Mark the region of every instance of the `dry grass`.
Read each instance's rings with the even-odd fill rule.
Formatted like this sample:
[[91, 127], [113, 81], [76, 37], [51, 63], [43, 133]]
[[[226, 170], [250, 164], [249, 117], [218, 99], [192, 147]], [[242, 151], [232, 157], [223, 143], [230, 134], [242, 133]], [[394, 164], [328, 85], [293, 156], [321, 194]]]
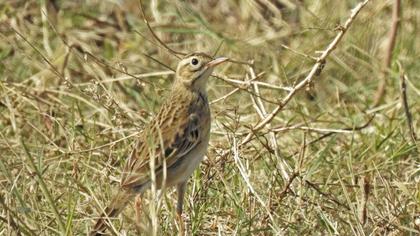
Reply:
[[[419, 143], [412, 139], [401, 99], [400, 70], [405, 72], [408, 108], [411, 113], [413, 131], [419, 133], [420, 95], [419, 1], [403, 1], [401, 24], [392, 58], [386, 95], [379, 107], [371, 108], [374, 94], [382, 72], [393, 1], [371, 1], [359, 14], [336, 49], [328, 56], [324, 70], [303, 90], [295, 94], [287, 105], [264, 128], [257, 130], [253, 128], [271, 112], [287, 94], [289, 89], [308, 75], [320, 50], [324, 50], [336, 35], [358, 0], [288, 1], [291, 5], [281, 5], [274, 1], [153, 1], [144, 5], [154, 32], [170, 47], [183, 52], [202, 51], [214, 54], [223, 41], [217, 54], [243, 61], [254, 61], [253, 67], [232, 63], [218, 69], [219, 78], [210, 78], [209, 89], [213, 115], [212, 136], [207, 158], [190, 180], [185, 204], [189, 234], [194, 235], [352, 235], [415, 235], [420, 233], [420, 196], [420, 172]], [[87, 233], [95, 218], [117, 188], [121, 169], [141, 127], [153, 117], [170, 86], [177, 59], [155, 43], [141, 16], [138, 1], [28, 1], [8, 0], [0, 4], [0, 235], [82, 235]], [[177, 231], [174, 206], [175, 193], [169, 192], [161, 197], [161, 207], [156, 206], [159, 213], [135, 219], [134, 202], [114, 224], [116, 231], [133, 236], [143, 226], [134, 223], [141, 221], [149, 228], [157, 227], [159, 234], [172, 235]], [[143, 204], [148, 205], [156, 200], [150, 194]], [[241, 145], [248, 134], [250, 141]]]

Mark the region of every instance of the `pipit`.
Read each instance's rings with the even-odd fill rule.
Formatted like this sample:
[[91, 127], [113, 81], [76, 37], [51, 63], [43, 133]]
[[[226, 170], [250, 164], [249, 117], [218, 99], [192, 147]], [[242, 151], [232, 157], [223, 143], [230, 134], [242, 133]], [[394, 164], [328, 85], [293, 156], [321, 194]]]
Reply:
[[215, 59], [203, 53], [194, 53], [186, 56], [179, 63], [176, 70], [175, 79], [170, 93], [157, 115], [147, 126], [142, 133], [132, 154], [125, 165], [121, 180], [119, 191], [94, 226], [91, 235], [102, 235], [106, 228], [109, 218], [117, 216], [134, 196], [141, 194], [151, 187], [153, 178], [157, 189], [176, 186], [177, 194], [177, 204], [176, 211], [179, 218], [182, 214], [183, 200], [187, 182], [190, 176], [200, 163], [205, 155], [209, 142], [211, 119], [206, 87], [207, 81], [215, 66], [229, 60], [223, 57]]

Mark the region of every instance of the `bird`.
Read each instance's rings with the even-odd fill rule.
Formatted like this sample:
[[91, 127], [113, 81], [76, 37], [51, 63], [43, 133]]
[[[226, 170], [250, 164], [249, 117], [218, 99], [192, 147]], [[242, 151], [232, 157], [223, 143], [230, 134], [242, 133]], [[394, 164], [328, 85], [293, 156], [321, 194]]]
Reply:
[[116, 217], [135, 196], [139, 196], [151, 187], [153, 174], [157, 189], [175, 186], [177, 193], [177, 202], [176, 209], [177, 217], [181, 218], [183, 207], [183, 201], [188, 179], [203, 159], [206, 153], [210, 137], [211, 117], [206, 87], [208, 79], [216, 66], [230, 60], [225, 57], [214, 58], [202, 52], [196, 52], [182, 57], [178, 63], [175, 73], [175, 78], [168, 96], [157, 114], [145, 127], [141, 133], [136, 144], [123, 168], [120, 185], [117, 193], [98, 219], [89, 235], [104, 235], [110, 217]]

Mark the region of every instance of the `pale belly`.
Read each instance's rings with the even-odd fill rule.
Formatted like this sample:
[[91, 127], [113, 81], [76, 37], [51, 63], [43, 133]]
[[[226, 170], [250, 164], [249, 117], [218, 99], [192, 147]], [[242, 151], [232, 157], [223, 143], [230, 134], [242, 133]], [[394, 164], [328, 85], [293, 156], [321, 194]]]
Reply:
[[[166, 170], [166, 176], [165, 187], [170, 187], [187, 181], [188, 179], [197, 168], [203, 159], [208, 147], [210, 132], [207, 132], [207, 134], [199, 144], [186, 155], [180, 159], [170, 167]], [[156, 176], [157, 187], [160, 188], [162, 187], [161, 184], [164, 177], [162, 173]], [[210, 129], [210, 127], [207, 128]]]
[[203, 159], [207, 149], [208, 145], [208, 141], [201, 143], [193, 150], [181, 160], [173, 166], [167, 170], [167, 180], [166, 182], [167, 186], [171, 186], [182, 183], [187, 181], [188, 179], [199, 165]]

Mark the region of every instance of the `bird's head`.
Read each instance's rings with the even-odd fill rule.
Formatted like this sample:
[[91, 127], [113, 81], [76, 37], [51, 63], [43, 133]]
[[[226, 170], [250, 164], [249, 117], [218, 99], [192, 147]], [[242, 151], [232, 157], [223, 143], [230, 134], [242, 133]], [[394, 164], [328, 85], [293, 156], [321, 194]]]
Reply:
[[208, 78], [211, 74], [215, 66], [216, 66], [228, 60], [228, 58], [224, 57], [213, 58], [205, 53], [193, 53], [184, 57], [178, 64], [176, 71], [176, 77], [175, 79], [177, 84], [183, 85], [188, 88], [195, 89], [204, 89]]

